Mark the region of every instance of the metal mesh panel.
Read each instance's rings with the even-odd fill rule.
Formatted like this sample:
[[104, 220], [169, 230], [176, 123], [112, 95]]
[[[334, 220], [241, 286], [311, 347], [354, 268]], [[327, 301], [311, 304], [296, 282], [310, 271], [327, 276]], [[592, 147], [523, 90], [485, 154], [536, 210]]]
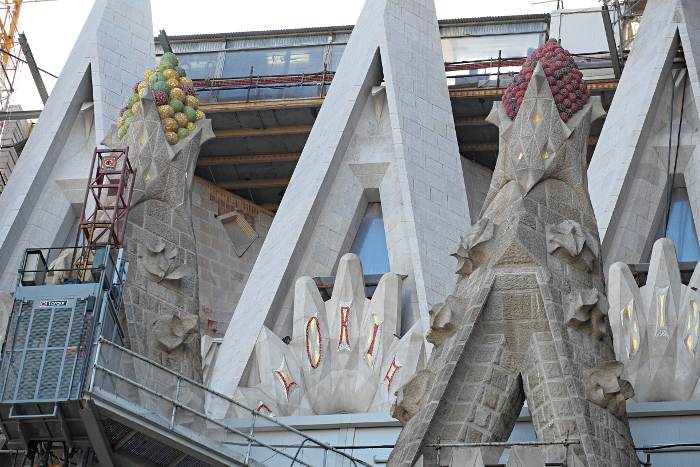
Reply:
[[111, 445], [113, 445], [121, 439], [128, 433], [132, 430], [130, 428], [118, 422], [111, 419], [106, 419], [102, 421], [105, 429], [106, 434]]
[[17, 328], [17, 332], [15, 336], [14, 347], [20, 349], [25, 348], [28, 329], [32, 314], [33, 302], [32, 300], [26, 304], [23, 304], [19, 313], [19, 323]]
[[14, 352], [12, 355], [10, 360], [11, 362], [5, 386], [5, 390], [4, 392], [3, 399], [14, 399], [18, 379], [19, 371], [21, 367], [21, 363], [25, 352]]
[[35, 309], [31, 320], [31, 324], [29, 332], [29, 336], [27, 342], [27, 348], [39, 348], [46, 347], [48, 331], [51, 323], [52, 313], [52, 308], [39, 308]]
[[205, 462], [190, 456], [187, 456], [187, 457], [177, 464], [176, 467], [212, 467], [211, 465]]
[[53, 319], [50, 330], [48, 347], [62, 347], [66, 345], [66, 341], [68, 334], [72, 316], [72, 309], [68, 308], [60, 308], [55, 310]]
[[26, 352], [24, 360], [22, 364], [19, 385], [16, 400], [29, 400], [34, 399], [35, 393], [36, 390], [44, 352], [41, 350], [28, 350]]
[[167, 466], [179, 456], [181, 452], [173, 448], [142, 433], [137, 433], [124, 444], [121, 449], [122, 449], [141, 458], [163, 467]]
[[[69, 397], [79, 397], [79, 393], [81, 381], [81, 373], [86, 352], [88, 349], [87, 339], [93, 314], [91, 312], [85, 315], [85, 310], [87, 305], [87, 301], [81, 301], [76, 306], [76, 310], [74, 322], [72, 327], [68, 345], [76, 348], [75, 355], [71, 360], [73, 367], [66, 375], [67, 379], [72, 376], [72, 384]], [[73, 368], [75, 368], [75, 373], [73, 376]], [[70, 380], [65, 382], [70, 385]]]
[[63, 358], [65, 351], [62, 349], [47, 350], [45, 356], [38, 390], [37, 399], [42, 400], [46, 400], [55, 399], [59, 379], [62, 369]]

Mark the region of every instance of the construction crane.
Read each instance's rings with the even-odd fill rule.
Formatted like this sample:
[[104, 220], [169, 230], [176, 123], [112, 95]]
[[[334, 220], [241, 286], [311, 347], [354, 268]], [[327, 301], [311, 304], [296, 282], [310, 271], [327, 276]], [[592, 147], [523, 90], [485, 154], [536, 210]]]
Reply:
[[15, 81], [18, 76], [22, 62], [20, 56], [22, 52], [19, 42], [17, 40], [17, 26], [21, 9], [24, 4], [51, 1], [55, 0], [0, 0], [0, 47], [2, 56], [0, 59], [0, 65], [2, 68], [0, 75], [0, 111], [7, 111], [10, 103], [10, 100], [15, 88]]

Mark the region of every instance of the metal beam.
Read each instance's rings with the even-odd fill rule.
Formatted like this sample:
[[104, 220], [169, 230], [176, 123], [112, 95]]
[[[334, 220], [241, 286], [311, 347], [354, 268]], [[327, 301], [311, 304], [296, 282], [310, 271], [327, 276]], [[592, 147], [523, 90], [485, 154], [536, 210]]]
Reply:
[[118, 467], [116, 462], [103, 425], [100, 421], [97, 413], [97, 409], [93, 400], [87, 400], [86, 403], [87, 408], [79, 411], [82, 420], [85, 426], [94, 450], [99, 460], [100, 465], [104, 465], [107, 467]]
[[[468, 152], [473, 151], [477, 152], [482, 151], [499, 151], [499, 143], [493, 142], [494, 143], [488, 142], [490, 143], [467, 143], [459, 145], [459, 152]], [[598, 141], [598, 136], [593, 136], [589, 138], [588, 145], [591, 146], [596, 145]]]
[[[614, 33], [609, 11], [607, 4], [603, 3], [602, 8], [602, 17], [608, 45], [610, 52], [613, 70], [614, 72], [615, 78], [620, 79], [622, 70], [620, 64], [617, 47], [615, 41]], [[619, 39], [622, 43], [622, 38]]]
[[311, 132], [313, 125], [300, 125], [298, 126], [286, 126], [263, 129], [250, 128], [221, 130], [215, 130], [214, 133], [217, 138], [237, 138], [250, 137], [271, 136], [284, 135], [307, 134]]
[[314, 98], [310, 99], [301, 99], [279, 100], [267, 101], [245, 102], [217, 103], [200, 104], [198, 109], [206, 113], [249, 111], [269, 110], [289, 108], [310, 108], [319, 107], [323, 104], [324, 98]]
[[[502, 97], [507, 89], [505, 88], [492, 88], [490, 89], [464, 89], [450, 90], [450, 98], [455, 100], [460, 99], [468, 99], [484, 97]], [[615, 90], [618, 85], [618, 81], [617, 79], [611, 80], [595, 82], [587, 82], [587, 85], [590, 91], [604, 91]]]
[[115, 443], [113, 447], [113, 451], [117, 451], [118, 450], [127, 442], [134, 436], [138, 433], [136, 430], [132, 429]]
[[249, 155], [231, 156], [209, 157], [202, 157], [198, 159], [197, 166], [211, 166], [218, 165], [241, 164], [257, 163], [278, 162], [295, 162], [299, 160], [301, 153], [282, 153], [278, 154], [269, 154]]
[[490, 124], [486, 120], [486, 116], [473, 116], [471, 117], [459, 117], [454, 119], [455, 126], [464, 126], [473, 125]]
[[268, 188], [287, 187], [290, 181], [290, 178], [270, 178], [268, 179], [240, 180], [230, 181], [223, 181], [216, 184], [219, 188], [228, 189], [239, 189], [262, 188]]
[[159, 41], [165, 53], [172, 53], [172, 51], [165, 29], [161, 29], [160, 33], [159, 34]]
[[186, 459], [188, 455], [186, 453], [182, 453], [167, 466], [168, 467], [176, 467], [178, 464]]
[[26, 120], [39, 118], [42, 110], [34, 110], [30, 111], [14, 111], [0, 112], [0, 121], [11, 120]]
[[49, 96], [31, 50], [27, 41], [26, 36], [22, 33], [20, 33], [18, 39], [21, 49], [24, 54], [32, 76], [40, 96], [44, 105], [46, 104]]

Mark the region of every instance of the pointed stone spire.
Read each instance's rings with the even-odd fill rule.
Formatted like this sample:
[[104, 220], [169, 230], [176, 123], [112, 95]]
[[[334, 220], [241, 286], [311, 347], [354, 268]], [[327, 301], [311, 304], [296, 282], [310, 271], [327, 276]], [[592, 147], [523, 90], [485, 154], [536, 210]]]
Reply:
[[[700, 64], [697, 57], [700, 47], [696, 30], [700, 17], [696, 2], [688, 0], [648, 0], [643, 17], [588, 170], [591, 199], [597, 218], [607, 270], [613, 262], [645, 263], [664, 215], [665, 193], [669, 151], [669, 133], [672, 137], [670, 171], [673, 172], [679, 127], [682, 123], [676, 182], [676, 187], [682, 186], [683, 176], [690, 197], [696, 228], [700, 227], [700, 213], [697, 202], [700, 198], [700, 174], [698, 170], [700, 159], [697, 117], [700, 94]], [[688, 71], [680, 70], [675, 62], [681, 45]], [[673, 99], [673, 116], [671, 112], [672, 95]]]
[[470, 228], [466, 195], [444, 68], [438, 25], [433, 0], [367, 0], [344, 53], [331, 87], [233, 317], [213, 371], [212, 385], [217, 390], [230, 395], [240, 379], [264, 323], [280, 336], [291, 335], [295, 281], [302, 276], [331, 276], [336, 274], [340, 257], [348, 252], [368, 203], [381, 202], [391, 271], [409, 276], [403, 280], [402, 334], [419, 321], [427, 328], [430, 307], [448, 293], [456, 281], [456, 261], [447, 254], [457, 238]]
[[94, 148], [104, 138], [111, 123], [116, 122], [123, 98], [142, 77], [144, 71], [155, 64], [150, 0], [97, 0], [93, 6], [35, 127], [0, 199], [0, 327], [7, 317], [2, 308], [8, 302], [1, 294], [13, 291], [22, 252], [27, 247], [45, 247], [63, 245], [76, 216], [75, 211], [82, 204]]

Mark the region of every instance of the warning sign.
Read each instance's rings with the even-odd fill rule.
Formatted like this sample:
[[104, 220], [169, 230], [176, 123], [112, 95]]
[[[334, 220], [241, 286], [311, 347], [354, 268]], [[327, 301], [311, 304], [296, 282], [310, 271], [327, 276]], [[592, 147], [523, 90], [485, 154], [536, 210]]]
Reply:
[[107, 156], [102, 159], [101, 168], [102, 171], [114, 171], [116, 167], [117, 157], [115, 156]]

